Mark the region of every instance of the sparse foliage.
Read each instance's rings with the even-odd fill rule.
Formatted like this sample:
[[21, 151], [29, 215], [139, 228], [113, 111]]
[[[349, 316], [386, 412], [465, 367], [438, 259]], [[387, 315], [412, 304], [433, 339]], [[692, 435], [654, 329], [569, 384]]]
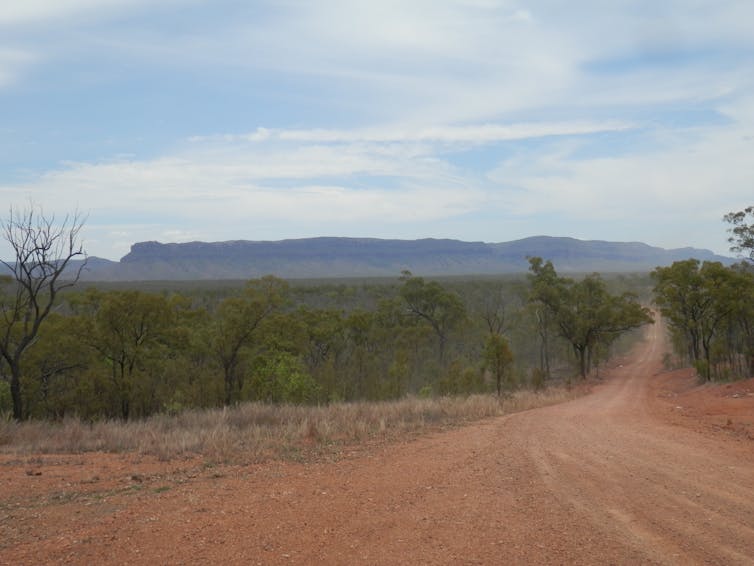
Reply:
[[497, 395], [501, 396], [504, 383], [510, 378], [510, 368], [513, 362], [513, 356], [508, 343], [504, 336], [497, 334], [490, 334], [485, 344], [485, 365], [493, 374], [495, 379]]
[[561, 292], [559, 288], [561, 282], [551, 262], [538, 257], [529, 258], [530, 268], [529, 280], [530, 286], [528, 301], [532, 308], [537, 325], [537, 332], [539, 340], [539, 366], [541, 373], [545, 379], [549, 378], [551, 373], [550, 364], [550, 355], [551, 337], [555, 314], [558, 308]]
[[463, 303], [456, 294], [445, 289], [436, 281], [425, 282], [423, 278], [413, 276], [410, 272], [404, 271], [403, 276], [404, 283], [400, 292], [410, 315], [426, 322], [432, 329], [438, 338], [440, 362], [444, 360], [449, 333], [464, 321], [467, 315]]
[[732, 225], [728, 230], [731, 235], [728, 240], [731, 245], [731, 251], [744, 255], [749, 261], [754, 262], [754, 206], [750, 206], [741, 211], [735, 212], [731, 212], [724, 216], [724, 220]]
[[78, 281], [84, 262], [67, 273], [73, 259], [85, 256], [80, 239], [80, 232], [83, 226], [83, 219], [77, 214], [65, 217], [59, 222], [52, 216], [45, 216], [41, 209], [31, 204], [24, 210], [11, 208], [8, 218], [0, 224], [3, 239], [9, 244], [14, 257], [0, 263], [10, 272], [10, 277], [0, 281], [0, 354], [6, 363], [10, 374], [10, 388], [13, 405], [13, 417], [18, 420], [25, 418], [21, 388], [22, 364], [25, 354], [35, 341], [43, 323], [50, 313], [61, 290], [73, 285]]

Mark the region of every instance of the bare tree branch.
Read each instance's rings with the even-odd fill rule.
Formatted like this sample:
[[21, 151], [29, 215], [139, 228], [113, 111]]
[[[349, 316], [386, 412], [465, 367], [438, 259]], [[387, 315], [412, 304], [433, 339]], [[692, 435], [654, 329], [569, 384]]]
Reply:
[[[10, 367], [11, 394], [13, 401], [14, 419], [24, 418], [20, 385], [21, 361], [24, 353], [35, 341], [42, 324], [50, 312], [60, 291], [77, 283], [87, 260], [81, 241], [80, 234], [85, 220], [78, 212], [64, 217], [61, 222], [56, 222], [55, 216], [45, 216], [41, 208], [31, 203], [24, 210], [11, 207], [8, 219], [0, 222], [0, 234], [10, 246], [14, 257], [0, 262], [12, 275], [4, 281], [6, 289], [0, 290], [0, 310], [2, 314], [0, 333], [0, 354]], [[71, 273], [66, 273], [71, 261], [80, 257], [85, 260]]]

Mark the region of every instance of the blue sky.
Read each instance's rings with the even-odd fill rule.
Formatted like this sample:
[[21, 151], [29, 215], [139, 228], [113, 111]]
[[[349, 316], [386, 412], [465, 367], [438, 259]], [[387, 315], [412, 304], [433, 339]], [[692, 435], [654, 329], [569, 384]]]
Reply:
[[327, 235], [394, 238], [434, 237], [499, 242], [540, 234], [620, 241], [642, 241], [667, 248], [691, 245], [727, 252], [725, 213], [754, 203], [754, 1], [692, 0], [645, 1], [381, 0], [240, 1], [207, 0], [26, 0], [0, 3], [0, 205], [22, 207], [33, 201], [48, 214], [62, 215], [77, 209], [88, 216], [83, 238], [89, 254], [118, 260], [136, 241], [269, 240]]

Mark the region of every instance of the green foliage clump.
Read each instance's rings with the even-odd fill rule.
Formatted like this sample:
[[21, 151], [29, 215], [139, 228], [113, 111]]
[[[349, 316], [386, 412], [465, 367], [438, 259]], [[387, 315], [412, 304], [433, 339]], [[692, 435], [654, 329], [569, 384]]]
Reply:
[[628, 292], [617, 295], [610, 293], [604, 280], [597, 274], [589, 275], [578, 281], [558, 276], [550, 261], [545, 262], [540, 258], [530, 258], [531, 290], [529, 300], [536, 308], [543, 362], [539, 368], [547, 375], [549, 369], [549, 345], [552, 334], [556, 334], [570, 345], [577, 362], [579, 374], [584, 378], [599, 358], [600, 353], [608, 348], [624, 333], [653, 321], [650, 311], [639, 303], [635, 294]]
[[[479, 393], [506, 393], [526, 383], [532, 366], [541, 367], [540, 338], [545, 342], [547, 369], [534, 383], [537, 387], [569, 374], [573, 348], [560, 326], [573, 311], [580, 284], [559, 277], [549, 263], [540, 262], [544, 277], [534, 274], [534, 279], [500, 278], [428, 280], [405, 273], [397, 280], [342, 282], [286, 282], [271, 276], [237, 284], [177, 285], [138, 284], [138, 288], [101, 284], [61, 295], [24, 361], [22, 381], [23, 399], [27, 417], [61, 420], [74, 416], [88, 421], [141, 419], [158, 413], [179, 414], [193, 409], [232, 406], [248, 402], [283, 404], [318, 404], [336, 401], [389, 400], [411, 395], [424, 397], [467, 396]], [[608, 348], [611, 334], [602, 326], [599, 339], [589, 344], [596, 363]], [[589, 279], [596, 289], [594, 295], [608, 300], [600, 279]], [[614, 301], [605, 312], [615, 313], [621, 301]]]
[[285, 352], [280, 352], [272, 357], [262, 360], [253, 370], [252, 377], [249, 381], [245, 397], [272, 403], [283, 403], [306, 404], [316, 402], [320, 393], [320, 387], [307, 372], [303, 364], [297, 357]]
[[695, 367], [701, 378], [707, 381], [714, 379], [725, 379], [733, 375], [746, 376], [754, 375], [754, 272], [750, 266], [743, 264], [726, 267], [718, 262], [703, 262], [692, 260], [674, 262], [671, 266], [658, 268], [653, 272], [655, 301], [668, 322], [677, 354]]

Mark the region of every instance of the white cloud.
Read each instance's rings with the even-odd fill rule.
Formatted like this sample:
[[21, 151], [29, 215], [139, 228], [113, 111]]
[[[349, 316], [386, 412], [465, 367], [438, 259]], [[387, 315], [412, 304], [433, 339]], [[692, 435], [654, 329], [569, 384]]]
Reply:
[[551, 136], [581, 135], [612, 131], [621, 131], [633, 128], [633, 124], [616, 121], [604, 122], [567, 122], [514, 124], [510, 125], [496, 124], [486, 124], [462, 126], [436, 126], [410, 129], [384, 128], [342, 130], [321, 129], [301, 130], [272, 129], [261, 127], [249, 134], [235, 135], [195, 136], [189, 139], [193, 142], [220, 141], [225, 142], [262, 142], [277, 141], [340, 143], [373, 142], [429, 142], [452, 143], [473, 143], [484, 144], [494, 142], [530, 139]]
[[13, 26], [38, 23], [55, 22], [72, 17], [101, 17], [118, 11], [140, 7], [151, 4], [150, 0], [10, 0], [0, 3], [0, 26]]
[[[592, 62], [650, 57], [655, 53], [733, 46], [754, 47], [746, 22], [754, 18], [754, 6], [749, 2], [696, 2], [692, 8], [682, 1], [638, 9], [633, 2], [580, 2], [578, 7], [554, 1], [418, 0], [412, 2], [360, 0], [320, 0], [308, 2], [259, 2], [244, 9], [221, 2], [207, 4], [210, 23], [171, 34], [159, 26], [91, 31], [82, 37], [99, 51], [165, 68], [208, 69], [231, 68], [243, 75], [264, 70], [287, 77], [325, 79], [331, 83], [324, 87], [325, 104], [334, 109], [343, 104], [358, 108], [364, 121], [423, 127], [434, 125], [495, 122], [508, 114], [558, 111], [561, 121], [575, 105], [583, 115], [586, 104], [615, 105], [685, 101], [724, 94], [730, 78], [739, 74], [734, 65], [719, 69], [714, 61], [700, 74], [699, 68], [666, 68], [594, 78], [583, 67]], [[54, 19], [58, 13], [76, 16], [152, 8], [146, 0], [34, 0], [8, 3], [22, 8], [0, 8], [0, 19]], [[194, 2], [175, 0], [175, 8]], [[223, 11], [232, 11], [234, 18], [222, 18]]]
[[[442, 221], [482, 207], [486, 194], [458, 176], [453, 167], [432, 156], [428, 148], [360, 143], [333, 146], [312, 144], [256, 147], [223, 143], [192, 147], [189, 153], [145, 161], [124, 161], [97, 163], [68, 163], [63, 168], [45, 173], [29, 184], [1, 187], [2, 193], [18, 203], [30, 198], [45, 205], [48, 211], [63, 213], [77, 205], [92, 218], [94, 234], [92, 254], [115, 258], [122, 254], [126, 234], [154, 239], [181, 240], [200, 238], [255, 239], [361, 231], [361, 235], [370, 235], [373, 228]], [[129, 229], [114, 229], [124, 217], [131, 220]], [[101, 227], [103, 221], [114, 226]]]
[[[747, 2], [697, 2], [691, 9], [682, 1], [638, 9], [633, 2], [581, 2], [578, 7], [553, 1], [525, 2], [433, 1], [397, 2], [326, 0], [315, 2], [271, 3], [268, 16], [242, 19], [182, 36], [140, 34], [136, 43], [116, 34], [103, 40], [150, 61], [162, 61], [167, 65], [239, 68], [243, 74], [263, 69], [286, 76], [323, 78], [331, 84], [325, 105], [358, 107], [365, 122], [376, 121], [419, 127], [431, 125], [495, 122], [509, 114], [557, 113], [561, 120], [576, 108], [583, 116], [594, 103], [603, 106], [665, 104], [724, 96], [736, 88], [736, 77], [742, 73], [734, 62], [721, 65], [718, 59], [693, 58], [695, 52], [711, 49], [754, 49], [754, 40], [745, 24], [754, 17], [754, 5]], [[596, 75], [588, 67], [595, 62], [610, 66], [615, 59], [619, 64], [687, 53], [691, 62], [632, 70], [628, 67], [612, 76]]]
[[[724, 213], [742, 208], [750, 203], [754, 181], [754, 163], [749, 157], [754, 151], [754, 131], [754, 120], [742, 120], [736, 123], [672, 132], [657, 132], [657, 147], [645, 152], [639, 148], [627, 155], [578, 158], [573, 144], [562, 144], [545, 153], [522, 153], [508, 159], [489, 174], [490, 181], [504, 188], [506, 206], [517, 215], [530, 217], [555, 215], [574, 227], [591, 225], [603, 230], [621, 226], [624, 233], [635, 232], [632, 239], [653, 241], [666, 246], [694, 245], [713, 248], [722, 254], [727, 250], [725, 230], [721, 220]], [[752, 107], [745, 105], [738, 117], [745, 116]]]
[[[128, 72], [159, 71], [166, 84], [198, 84], [206, 105], [207, 83], [217, 82], [218, 105], [224, 104], [223, 94], [270, 89], [258, 100], [276, 99], [263, 128], [244, 120], [248, 109], [230, 106], [227, 111], [248, 134], [209, 134], [214, 126], [202, 119], [191, 144], [154, 150], [151, 159], [104, 161], [85, 158], [45, 172], [28, 184], [0, 187], [4, 198], [18, 202], [28, 194], [65, 212], [74, 200], [123, 228], [121, 236], [101, 232], [100, 240], [207, 237], [221, 233], [216, 223], [238, 231], [253, 222], [267, 230], [273, 221], [291, 231], [363, 229], [365, 236], [393, 223], [434, 222], [439, 236], [446, 222], [480, 210], [512, 222], [541, 214], [583, 233], [599, 218], [616, 225], [634, 220], [711, 217], [748, 204], [754, 179], [750, 158], [754, 133], [754, 105], [751, 101], [754, 3], [747, 1], [672, 1], [639, 5], [630, 0], [580, 2], [499, 0], [328, 0], [240, 3], [205, 3], [206, 12], [169, 21], [171, 11], [195, 0], [156, 4], [145, 0], [25, 0], [0, 5], [1, 29], [53, 29], [56, 33], [12, 37], [20, 47], [0, 49], [0, 87], [17, 82], [25, 65], [82, 56], [82, 75], [97, 77], [97, 67], [86, 67], [86, 53], [95, 52], [125, 72], [118, 88], [133, 88]], [[606, 146], [599, 156], [583, 157], [578, 136], [596, 138], [604, 134]], [[160, 15], [148, 25], [116, 25], [119, 14]], [[714, 126], [684, 123], [683, 113], [718, 117]], [[621, 151], [608, 147], [617, 136], [640, 131], [639, 142], [624, 141]], [[474, 163], [481, 145], [487, 154], [482, 162], [502, 161], [491, 173]], [[452, 153], [465, 151], [471, 166], [452, 166]], [[186, 95], [186, 113], [206, 114]], [[101, 128], [116, 137], [119, 125], [105, 119]], [[139, 123], [139, 107], [127, 119]], [[666, 115], [677, 110], [679, 125]], [[144, 125], [137, 134], [150, 135]]]

